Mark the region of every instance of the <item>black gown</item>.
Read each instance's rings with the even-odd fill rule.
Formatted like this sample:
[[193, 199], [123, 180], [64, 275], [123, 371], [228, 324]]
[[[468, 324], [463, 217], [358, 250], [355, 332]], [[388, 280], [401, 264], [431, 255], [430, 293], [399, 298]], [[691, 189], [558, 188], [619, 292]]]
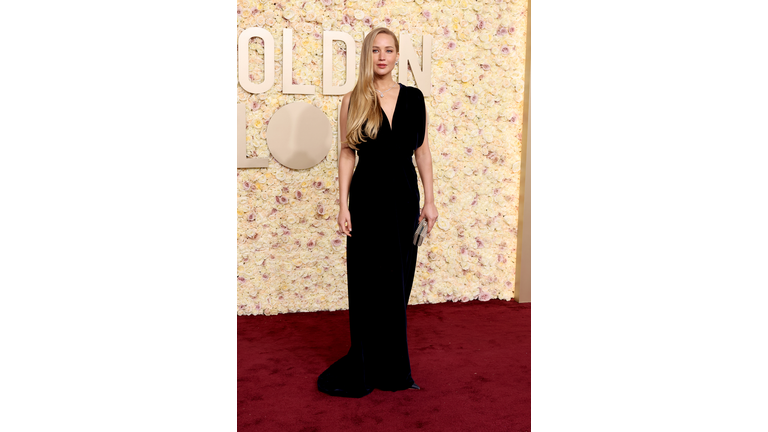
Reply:
[[396, 391], [410, 388], [414, 383], [411, 374], [406, 332], [406, 310], [414, 278], [418, 247], [413, 244], [413, 237], [420, 215], [420, 199], [415, 168], [412, 161], [413, 151], [423, 143], [426, 121], [424, 95], [418, 88], [401, 85], [392, 118], [391, 128], [385, 113], [377, 138], [358, 144], [359, 161], [352, 177], [349, 192], [349, 209], [352, 228], [351, 237], [346, 237], [349, 311], [351, 346], [347, 354], [334, 363], [319, 376], [317, 383], [319, 391], [335, 396], [362, 397], [376, 389]]

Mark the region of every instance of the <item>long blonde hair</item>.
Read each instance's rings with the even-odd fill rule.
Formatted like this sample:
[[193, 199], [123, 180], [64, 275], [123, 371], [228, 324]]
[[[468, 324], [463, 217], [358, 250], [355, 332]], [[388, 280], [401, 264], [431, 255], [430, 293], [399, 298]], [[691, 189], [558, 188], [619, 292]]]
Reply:
[[383, 120], [380, 103], [376, 93], [373, 81], [374, 63], [372, 52], [373, 41], [378, 34], [383, 33], [390, 35], [394, 40], [396, 50], [399, 54], [399, 42], [395, 34], [389, 29], [382, 27], [378, 27], [366, 35], [361, 49], [358, 79], [351, 93], [347, 121], [347, 140], [349, 147], [357, 150], [356, 146], [368, 139], [365, 138], [376, 139], [379, 127]]

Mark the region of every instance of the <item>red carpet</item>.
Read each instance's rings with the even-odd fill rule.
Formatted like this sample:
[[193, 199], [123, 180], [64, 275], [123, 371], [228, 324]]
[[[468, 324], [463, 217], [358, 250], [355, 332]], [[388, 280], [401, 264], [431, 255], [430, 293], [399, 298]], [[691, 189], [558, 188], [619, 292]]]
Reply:
[[324, 432], [329, 431], [395, 431], [412, 430], [464, 432], [481, 428], [485, 431], [530, 431], [530, 346], [530, 323], [531, 303], [521, 304], [514, 301], [491, 300], [486, 302], [428, 304], [407, 306], [408, 338], [412, 376], [421, 389], [392, 392], [377, 390], [360, 399], [332, 397], [317, 391], [316, 379], [323, 370], [347, 352], [349, 345], [348, 311], [281, 314], [274, 316], [238, 316], [238, 431]]

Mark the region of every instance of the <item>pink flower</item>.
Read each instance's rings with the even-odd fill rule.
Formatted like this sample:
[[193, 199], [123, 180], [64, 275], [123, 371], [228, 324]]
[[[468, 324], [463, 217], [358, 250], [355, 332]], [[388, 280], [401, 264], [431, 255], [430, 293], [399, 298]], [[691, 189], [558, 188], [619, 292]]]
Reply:
[[485, 21], [481, 19], [481, 21], [480, 19], [477, 25], [477, 28], [481, 30], [485, 29], [486, 25], [486, 23]]
[[243, 184], [244, 189], [250, 189], [250, 183], [248, 181], [244, 181]]
[[319, 215], [325, 215], [325, 211], [324, 207], [322, 203], [318, 203], [316, 210]]
[[317, 182], [313, 182], [313, 186], [317, 189], [322, 189], [326, 186], [325, 185], [323, 181], [315, 181]]
[[249, 222], [253, 222], [256, 218], [255, 214], [253, 213], [249, 213], [248, 217], [247, 215], [247, 219]]
[[504, 45], [501, 49], [501, 53], [505, 55], [509, 54], [510, 50], [508, 46]]
[[245, 278], [241, 276], [238, 276], [237, 278], [239, 282], [243, 283], [244, 281], [245, 283]]
[[342, 245], [342, 240], [338, 238], [336, 238], [332, 240], [332, 244], [334, 247], [338, 247]]
[[457, 45], [454, 41], [450, 41], [447, 45], [447, 49], [452, 50], [456, 49]]
[[510, 116], [509, 122], [516, 123], [518, 118], [517, 114], [513, 114], [511, 118]]
[[446, 132], [446, 127], [444, 123], [442, 123], [438, 126], [437, 130], [440, 134], [441, 133], [445, 134]]
[[515, 27], [514, 26], [510, 26], [508, 30], [508, 34], [509, 32], [510, 34], [514, 32], [515, 31]]
[[333, 0], [321, 0], [323, 5], [328, 6], [330, 6], [333, 2]]
[[450, 35], [450, 30], [446, 27], [444, 27], [443, 30], [443, 35], [447, 37], [448, 36]]
[[467, 155], [471, 156], [473, 152], [473, 149], [470, 147], [465, 147], [465, 151]]
[[444, 84], [442, 84], [438, 89], [438, 94], [442, 94], [447, 90], [447, 86]]
[[309, 240], [306, 245], [308, 249], [312, 249], [316, 244], [317, 243], [313, 240]]
[[481, 65], [482, 69], [486, 71], [488, 71], [490, 69], [490, 65], [486, 63], [485, 63]]
[[503, 255], [499, 254], [497, 256], [497, 261], [502, 263], [506, 263], [507, 261], [507, 260]]
[[258, 8], [254, 7], [251, 11], [251, 14], [254, 15], [258, 13], [259, 12]]
[[392, 23], [392, 19], [390, 17], [386, 17], [384, 20], [387, 26], [388, 26]]
[[477, 246], [477, 248], [483, 248], [484, 246], [484, 245], [483, 241], [479, 238], [475, 238]]
[[450, 203], [455, 203], [457, 199], [458, 198], [454, 195], [452, 195], [449, 200]]
[[465, 295], [461, 297], [461, 301], [463, 302], [467, 302], [469, 301], [469, 297]]
[[260, 104], [256, 101], [255, 100], [252, 104], [252, 110], [256, 110], [260, 108]]
[[295, 193], [295, 197], [298, 201], [299, 200], [302, 198], [302, 192], [299, 190], [298, 189]]
[[461, 109], [462, 105], [461, 101], [457, 101], [452, 105], [452, 109], [455, 110]]
[[372, 20], [371, 18], [366, 16], [363, 20], [363, 24], [367, 26], [371, 26], [372, 24]]
[[237, 15], [240, 16], [242, 12], [240, 6], [238, 6], [237, 9]]
[[476, 104], [478, 100], [478, 96], [476, 95], [472, 95], [470, 98], [470, 103], [475, 104]]
[[479, 300], [482, 301], [487, 301], [491, 299], [491, 295], [488, 293], [483, 291], [479, 296]]
[[427, 10], [424, 10], [422, 14], [428, 21], [431, 17], [431, 12]]
[[276, 202], [280, 204], [287, 204], [289, 200], [288, 199], [287, 197], [283, 196], [276, 196]]
[[508, 32], [506, 28], [502, 27], [501, 27], [497, 30], [496, 35], [499, 36], [503, 36], [507, 34]]

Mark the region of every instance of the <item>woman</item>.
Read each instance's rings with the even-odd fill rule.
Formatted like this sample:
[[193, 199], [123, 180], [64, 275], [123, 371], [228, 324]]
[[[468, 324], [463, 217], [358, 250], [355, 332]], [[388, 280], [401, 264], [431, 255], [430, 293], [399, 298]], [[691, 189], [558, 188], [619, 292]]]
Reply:
[[[414, 233], [423, 219], [427, 220], [429, 234], [439, 216], [434, 203], [432, 183], [432, 163], [428, 143], [426, 106], [422, 92], [417, 88], [395, 83], [391, 74], [399, 58], [399, 44], [395, 34], [385, 28], [376, 28], [366, 36], [362, 46], [358, 80], [354, 89], [343, 97], [340, 118], [341, 152], [339, 156], [340, 208], [338, 218], [339, 231], [347, 236], [347, 264], [351, 347], [348, 353], [323, 372], [318, 379], [318, 390], [335, 396], [362, 397], [376, 389], [387, 390], [419, 389], [411, 376], [406, 333], [406, 310], [414, 278], [418, 247], [413, 244]], [[425, 193], [425, 206], [419, 212], [420, 196], [412, 157], [414, 153]], [[355, 151], [360, 158], [355, 168]]]

